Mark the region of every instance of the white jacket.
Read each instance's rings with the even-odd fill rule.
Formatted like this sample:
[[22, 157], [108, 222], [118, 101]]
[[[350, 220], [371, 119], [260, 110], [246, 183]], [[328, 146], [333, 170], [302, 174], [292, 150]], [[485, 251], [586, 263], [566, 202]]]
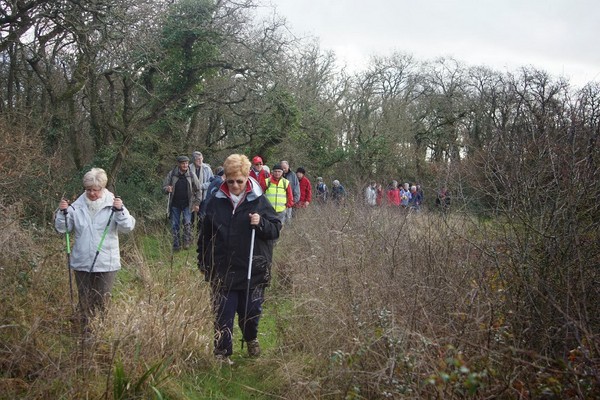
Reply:
[[[67, 208], [67, 224], [69, 232], [74, 232], [70, 262], [72, 269], [80, 271], [89, 271], [97, 251], [98, 247], [112, 211], [112, 206], [115, 196], [105, 188], [102, 199], [102, 207], [92, 219], [85, 200], [85, 192]], [[115, 271], [121, 269], [118, 232], [127, 233], [133, 230], [135, 226], [135, 219], [124, 206], [122, 211], [115, 211], [113, 215], [105, 238], [92, 272], [106, 272]], [[65, 216], [61, 210], [57, 210], [55, 220], [55, 229], [60, 233], [66, 233]]]

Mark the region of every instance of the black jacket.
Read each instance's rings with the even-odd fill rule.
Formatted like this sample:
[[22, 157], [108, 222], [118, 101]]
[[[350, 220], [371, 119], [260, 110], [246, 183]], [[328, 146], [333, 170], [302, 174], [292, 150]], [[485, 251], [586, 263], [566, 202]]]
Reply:
[[271, 268], [274, 240], [279, 238], [281, 223], [269, 201], [263, 196], [260, 185], [250, 177], [246, 191], [246, 195], [234, 211], [226, 183], [222, 184], [219, 190], [207, 205], [206, 215], [203, 221], [198, 240], [198, 264], [200, 269], [205, 272], [206, 279], [218, 287], [224, 287], [230, 290], [246, 290], [248, 281], [248, 270], [252, 233], [249, 214], [258, 213], [261, 217], [261, 223], [256, 227], [252, 263], [251, 287], [268, 285], [271, 278]]

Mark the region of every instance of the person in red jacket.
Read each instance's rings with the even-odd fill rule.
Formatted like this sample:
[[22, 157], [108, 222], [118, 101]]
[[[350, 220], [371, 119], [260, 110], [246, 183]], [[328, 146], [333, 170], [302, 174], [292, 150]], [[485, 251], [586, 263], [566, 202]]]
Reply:
[[396, 206], [397, 208], [400, 204], [400, 197], [399, 193], [400, 193], [398, 186], [398, 182], [394, 179], [390, 184], [387, 189], [387, 204], [391, 206]]
[[377, 206], [381, 206], [382, 205], [383, 197], [383, 191], [382, 186], [381, 184], [377, 184], [376, 192], [377, 190], [376, 198], [376, 202]]
[[252, 165], [250, 171], [249, 176], [254, 178], [260, 185], [264, 192], [266, 189], [266, 181], [270, 176], [269, 171], [265, 167], [262, 158], [259, 156], [255, 156], [252, 160]]
[[312, 200], [312, 186], [310, 181], [305, 175], [305, 169], [302, 167], [298, 167], [296, 173], [298, 179], [300, 188], [300, 199], [296, 207], [299, 208], [307, 208]]

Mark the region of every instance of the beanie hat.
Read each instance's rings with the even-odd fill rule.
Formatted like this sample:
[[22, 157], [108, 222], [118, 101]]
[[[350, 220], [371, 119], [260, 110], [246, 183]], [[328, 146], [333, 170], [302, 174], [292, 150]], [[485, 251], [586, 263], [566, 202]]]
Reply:
[[296, 171], [297, 173], [299, 172], [303, 174], [307, 173], [306, 172], [304, 168], [302, 167], [298, 167]]
[[279, 170], [283, 171], [283, 169], [280, 163], [276, 163], [273, 167], [272, 170]]
[[186, 156], [178, 156], [176, 159], [178, 163], [187, 162], [189, 162], [189, 158]]

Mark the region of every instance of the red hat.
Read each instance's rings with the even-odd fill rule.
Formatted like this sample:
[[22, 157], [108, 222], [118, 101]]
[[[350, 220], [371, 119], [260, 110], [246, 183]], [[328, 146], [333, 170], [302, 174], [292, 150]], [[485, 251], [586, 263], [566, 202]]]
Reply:
[[255, 164], [259, 163], [263, 163], [263, 161], [261, 157], [260, 156], [256, 156], [252, 159], [252, 163]]

